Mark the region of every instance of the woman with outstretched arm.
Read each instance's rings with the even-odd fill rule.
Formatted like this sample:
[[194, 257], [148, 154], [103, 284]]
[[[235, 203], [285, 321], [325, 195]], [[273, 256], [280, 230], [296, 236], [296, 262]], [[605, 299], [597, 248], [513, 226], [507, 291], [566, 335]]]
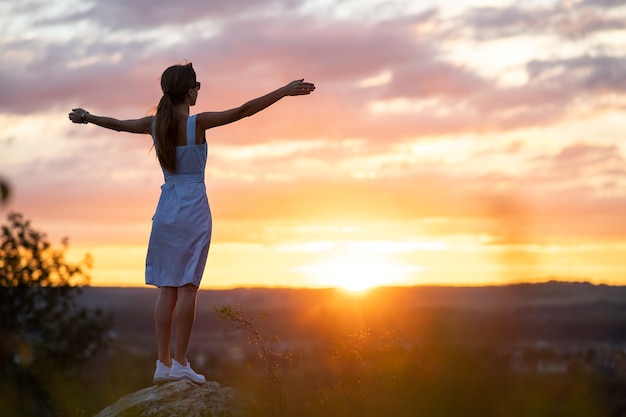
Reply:
[[[156, 384], [176, 380], [187, 379], [197, 383], [204, 383], [206, 378], [192, 369], [187, 359], [187, 352], [196, 310], [196, 295], [205, 267], [211, 239], [212, 219], [204, 181], [204, 174], [207, 158], [206, 130], [233, 122], [254, 115], [287, 96], [308, 95], [315, 90], [314, 84], [306, 82], [301, 78], [265, 95], [249, 101], [239, 107], [224, 111], [202, 113], [190, 115], [190, 108], [196, 104], [201, 85], [191, 64], [169, 66], [163, 73], [161, 79], [162, 96], [155, 115], [136, 119], [124, 120], [94, 115], [81, 108], [73, 109], [68, 118], [74, 123], [91, 123], [105, 128], [131, 133], [152, 134], [157, 157], [165, 179], [153, 218], [147, 253], [145, 275], [146, 284], [155, 286], [160, 289], [154, 312], [158, 360], [153, 380]], [[174, 337], [174, 356], [169, 352], [173, 323], [176, 329]]]

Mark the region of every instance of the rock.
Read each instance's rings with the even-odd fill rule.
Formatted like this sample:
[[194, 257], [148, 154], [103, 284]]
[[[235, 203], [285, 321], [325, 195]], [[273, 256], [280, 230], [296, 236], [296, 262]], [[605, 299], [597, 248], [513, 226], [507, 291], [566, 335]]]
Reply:
[[183, 380], [150, 387], [136, 392], [123, 397], [97, 414], [95, 417], [174, 417], [178, 416], [193, 417], [244, 417], [249, 415], [252, 409], [256, 407], [256, 401], [251, 394], [242, 392], [230, 387], [221, 387], [219, 383], [209, 381], [199, 386], [189, 381]]

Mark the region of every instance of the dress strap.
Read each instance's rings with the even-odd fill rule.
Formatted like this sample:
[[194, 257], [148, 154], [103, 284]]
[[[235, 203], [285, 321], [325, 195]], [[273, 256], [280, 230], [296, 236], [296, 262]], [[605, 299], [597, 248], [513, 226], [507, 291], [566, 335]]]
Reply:
[[192, 146], [195, 145], [196, 125], [196, 116], [198, 115], [193, 115], [188, 117], [187, 123], [187, 127], [186, 136], [187, 142], [186, 142], [188, 146]]

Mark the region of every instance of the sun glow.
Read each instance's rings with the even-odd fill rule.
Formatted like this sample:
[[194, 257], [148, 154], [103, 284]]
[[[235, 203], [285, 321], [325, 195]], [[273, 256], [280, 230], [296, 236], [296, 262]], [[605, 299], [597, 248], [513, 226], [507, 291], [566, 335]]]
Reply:
[[315, 264], [301, 268], [300, 272], [310, 276], [316, 286], [326, 286], [339, 287], [352, 292], [361, 292], [374, 287], [389, 285], [401, 285], [405, 283], [407, 274], [422, 271], [421, 267], [405, 265], [381, 255], [363, 254], [345, 254], [341, 255], [333, 255], [325, 258]]

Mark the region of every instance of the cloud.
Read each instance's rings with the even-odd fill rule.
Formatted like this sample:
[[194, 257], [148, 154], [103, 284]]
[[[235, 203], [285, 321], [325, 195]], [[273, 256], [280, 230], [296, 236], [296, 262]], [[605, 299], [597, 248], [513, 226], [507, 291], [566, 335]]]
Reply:
[[[130, 3], [123, 0], [112, 0], [105, 3], [99, 1], [87, 2], [77, 7], [66, 2], [66, 10], [62, 13], [35, 18], [35, 23], [41, 26], [64, 25], [87, 22], [91, 25], [111, 31], [123, 31], [131, 29], [142, 31], [166, 26], [171, 27], [192, 25], [196, 22], [217, 22], [224, 19], [244, 18], [249, 15], [258, 14], [272, 10], [289, 13], [302, 4], [297, 0], [271, 0], [261, 3], [251, 0], [241, 0], [225, 2], [217, 1], [187, 0], [182, 8], [180, 3], [164, 1], [137, 0]], [[40, 11], [46, 8], [39, 5]]]
[[582, 2], [582, 4], [587, 5], [599, 6], [607, 8], [618, 7], [623, 7], [624, 3], [620, 0], [586, 0]]
[[548, 88], [558, 87], [561, 91], [561, 96], [570, 98], [566, 101], [570, 101], [572, 96], [612, 93], [626, 93], [626, 81], [622, 75], [626, 69], [626, 57], [622, 56], [617, 57], [611, 56], [595, 56], [583, 55], [576, 58], [555, 60], [533, 61], [529, 62], [527, 66], [531, 84]]
[[[123, 118], [142, 117], [159, 101], [159, 76], [165, 67], [185, 58], [193, 62], [203, 85], [196, 111], [220, 110], [238, 105], [300, 76], [317, 83], [318, 89], [311, 97], [288, 98], [253, 118], [209, 132], [209, 186], [216, 214], [229, 221], [290, 219], [295, 221], [328, 218], [395, 219], [408, 222], [435, 216], [451, 218], [476, 233], [492, 218], [503, 224], [488, 230], [503, 235], [502, 242], [519, 232], [505, 225], [510, 217], [521, 221], [524, 236], [557, 228], [544, 219], [567, 212], [569, 231], [584, 230], [594, 209], [606, 211], [615, 223], [594, 223], [594, 233], [613, 233], [619, 210], [623, 210], [623, 154], [618, 145], [566, 143], [554, 152], [538, 155], [520, 145], [510, 163], [520, 169], [514, 174], [503, 168], [489, 170], [479, 162], [503, 149], [483, 154], [469, 150], [461, 162], [446, 163], [446, 148], [441, 149], [441, 158], [433, 162], [396, 155], [401, 144], [468, 135], [517, 134], [519, 143], [526, 143], [526, 129], [567, 123], [573, 117], [592, 117], [599, 112], [619, 108], [620, 101], [602, 100], [625, 95], [626, 58], [621, 50], [606, 46], [599, 39], [590, 50], [584, 42], [594, 34], [624, 28], [617, 26], [621, 3], [610, 1], [563, 2], [533, 7], [512, 6], [463, 9], [452, 19], [434, 7], [367, 20], [367, 13], [328, 20], [329, 12], [307, 11], [314, 3], [291, 0], [274, 1], [186, 2], [186, 7], [167, 1], [115, 1], [86, 3], [73, 12], [69, 6], [56, 10], [47, 1], [10, 6], [12, 21], [33, 23], [28, 36], [12, 27], [0, 43], [0, 113], [26, 117], [37, 114], [58, 114], [80, 105], [95, 113]], [[16, 195], [41, 216], [140, 221], [151, 214], [161, 178], [147, 139], [135, 142], [68, 125], [64, 138], [54, 138], [71, 150], [62, 155], [44, 156], [16, 172]], [[483, 72], [449, 54], [456, 43], [480, 45], [519, 36], [538, 46], [537, 55], [511, 65], [525, 77], [515, 85], [501, 84], [498, 73]], [[316, 145], [278, 155], [228, 159], [219, 153], [227, 146], [243, 150], [294, 142]], [[484, 61], [486, 67], [511, 57], [494, 54]], [[89, 146], [63, 142], [91, 137]], [[554, 48], [564, 42], [568, 45], [567, 55]], [[362, 82], [383, 75], [376, 84]], [[294, 180], [275, 179], [281, 172]], [[478, 219], [472, 227], [467, 220]]]
[[623, 29], [623, 20], [619, 14], [610, 15], [611, 9], [624, 5], [618, 1], [608, 0], [604, 1], [587, 1], [557, 2], [543, 6], [536, 6], [532, 7], [515, 5], [503, 7], [478, 7], [471, 9], [461, 17], [463, 23], [462, 27], [471, 31], [477, 39], [483, 40], [504, 37], [513, 37], [522, 34], [530, 34], [534, 36], [549, 34], [555, 34], [561, 37], [571, 39], [580, 39], [597, 32]]
[[601, 193], [606, 187], [613, 188], [626, 177], [626, 161], [619, 148], [615, 145], [601, 146], [582, 143], [576, 143], [561, 150], [556, 156], [537, 158], [536, 162], [540, 163], [541, 167], [536, 170], [532, 178], [533, 183], [539, 184], [548, 182], [566, 185], [577, 191], [584, 186], [594, 189]]
[[[362, 19], [323, 20], [316, 14], [303, 14], [304, 2], [273, 1], [260, 9], [257, 2], [247, 1], [209, 4], [197, 1], [183, 8], [173, 3], [159, 2], [143, 8], [141, 3], [111, 2], [90, 4], [75, 14], [57, 14], [33, 20], [42, 31], [87, 23], [93, 27], [93, 34], [79, 32], [71, 37], [9, 37], [3, 44], [5, 64], [0, 66], [0, 111], [19, 114], [82, 105], [121, 117], [120, 105], [137, 117], [147, 113], [159, 100], [158, 78], [165, 67], [182, 59], [191, 59], [210, 95], [208, 102], [201, 96], [198, 111], [235, 106], [301, 75], [319, 85], [315, 104], [320, 110], [302, 110], [309, 119], [329, 119], [327, 123], [308, 123], [306, 131], [313, 136], [369, 136], [379, 140], [392, 127], [397, 137], [450, 134], [466, 131], [512, 130], [558, 122], [582, 94], [592, 101], [594, 94], [623, 93], [623, 57], [604, 54], [582, 55], [564, 59], [535, 59], [527, 63], [528, 83], [517, 86], [500, 86], [496, 78], [488, 78], [469, 67], [449, 60], [443, 52], [444, 45], [465, 38], [467, 29], [482, 37], [491, 30], [491, 37], [508, 36], [507, 32], [532, 35], [546, 31], [546, 21], [571, 14], [563, 4], [532, 8], [514, 6], [471, 9], [452, 22], [460, 27], [450, 31], [448, 20], [433, 7], [404, 16], [370, 21]], [[250, 132], [258, 131], [256, 121], [247, 128], [232, 130], [232, 140], [238, 143], [293, 138], [295, 128], [287, 126], [299, 112], [287, 107], [274, 111], [285, 123], [271, 125], [262, 138]], [[412, 111], [371, 115], [370, 103], [404, 98], [420, 102]], [[363, 88], [358, 82], [386, 71], [389, 75], [388, 82]], [[571, 6], [577, 11], [603, 6], [578, 3]], [[9, 63], [16, 62], [22, 57], [23, 71], [14, 71]], [[425, 99], [433, 99], [428, 107], [420, 105]], [[205, 33], [201, 30], [203, 22], [210, 27]]]
[[555, 236], [594, 239], [621, 237], [626, 230], [626, 222], [621, 214], [626, 208], [626, 195], [624, 191], [626, 184], [626, 160], [618, 146], [612, 145], [593, 145], [585, 143], [575, 143], [551, 155], [543, 155], [532, 158], [529, 170], [516, 176], [491, 173], [476, 177], [476, 190], [473, 196], [479, 208], [482, 204], [484, 215], [493, 216], [495, 230], [491, 231], [507, 240], [548, 241]]

